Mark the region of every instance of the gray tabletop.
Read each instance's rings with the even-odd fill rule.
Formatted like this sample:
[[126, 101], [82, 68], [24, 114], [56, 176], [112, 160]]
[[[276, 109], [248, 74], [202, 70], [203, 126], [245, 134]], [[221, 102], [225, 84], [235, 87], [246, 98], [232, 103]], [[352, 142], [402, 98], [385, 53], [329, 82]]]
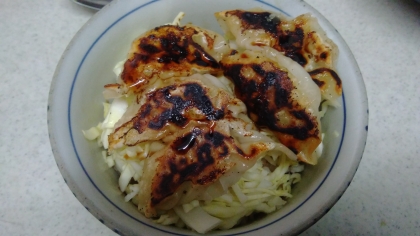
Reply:
[[[302, 235], [420, 235], [420, 229], [420, 5], [413, 0], [369, 0], [332, 0], [327, 2], [322, 0], [306, 0], [321, 12], [338, 30], [351, 48], [363, 74], [369, 98], [369, 131], [366, 149], [358, 170], [349, 188], [335, 206], [318, 222]], [[49, 143], [46, 118], [49, 87], [57, 63], [66, 46], [78, 30], [95, 12], [66, 0], [48, 1], [0, 0], [0, 199], [0, 235], [116, 235], [98, 221], [78, 202], [64, 182], [55, 163]]]

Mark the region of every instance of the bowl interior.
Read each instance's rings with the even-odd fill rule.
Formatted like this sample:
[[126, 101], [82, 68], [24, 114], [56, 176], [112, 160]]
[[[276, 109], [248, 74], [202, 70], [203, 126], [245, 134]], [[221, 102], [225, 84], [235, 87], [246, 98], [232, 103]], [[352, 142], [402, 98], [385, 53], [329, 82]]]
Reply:
[[214, 12], [230, 9], [259, 7], [272, 11], [279, 11], [294, 17], [300, 14], [310, 12], [317, 17], [330, 38], [337, 44], [340, 50], [337, 66], [337, 71], [343, 82], [343, 96], [340, 102], [341, 106], [330, 110], [322, 120], [323, 132], [325, 132], [324, 153], [317, 166], [307, 166], [302, 176], [302, 180], [293, 190], [294, 196], [284, 208], [252, 224], [223, 232], [225, 234], [234, 234], [251, 233], [258, 229], [258, 234], [296, 233], [309, 226], [328, 211], [345, 190], [352, 178], [362, 155], [367, 133], [367, 99], [362, 77], [351, 53], [347, 46], [336, 30], [315, 10], [302, 1], [251, 1], [226, 1], [222, 0], [202, 1], [183, 0], [171, 1], [140, 1], [131, 0], [113, 2], [98, 13], [82, 28], [69, 45], [56, 71], [50, 92], [48, 117], [51, 143], [58, 166], [70, 188], [82, 204], [102, 222], [117, 232], [125, 234], [137, 234], [152, 235], [169, 233], [178, 234], [194, 234], [188, 231], [157, 225], [140, 214], [134, 205], [124, 202], [122, 194], [118, 188], [118, 174], [112, 169], [108, 169], [103, 161], [100, 148], [93, 142], [87, 142], [81, 131], [89, 128], [103, 120], [102, 95], [103, 85], [115, 82], [115, 76], [112, 70], [119, 61], [125, 60], [132, 41], [143, 32], [156, 26], [171, 22], [180, 11], [187, 13], [182, 23], [190, 23], [222, 33], [213, 15]]

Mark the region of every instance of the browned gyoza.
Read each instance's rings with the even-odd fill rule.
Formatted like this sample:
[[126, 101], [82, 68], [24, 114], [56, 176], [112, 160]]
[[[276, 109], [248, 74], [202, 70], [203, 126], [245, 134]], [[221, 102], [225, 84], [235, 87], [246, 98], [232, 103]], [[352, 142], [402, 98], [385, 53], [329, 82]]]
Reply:
[[216, 78], [197, 74], [186, 78], [172, 78], [167, 80], [163, 86], [147, 94], [146, 101], [142, 104], [133, 104], [140, 109], [131, 117], [122, 119], [126, 121], [118, 127], [109, 137], [109, 149], [110, 153], [123, 146], [133, 146], [143, 142], [158, 140], [165, 144], [164, 148], [145, 159], [144, 172], [140, 182], [140, 193], [136, 196], [139, 208], [148, 217], [158, 216], [158, 210], [168, 210], [177, 205], [187, 203], [193, 200], [210, 200], [224, 193], [230, 185], [234, 184], [246, 170], [252, 167], [254, 163], [268, 151], [276, 151], [288, 154], [292, 159], [297, 157], [284, 146], [259, 132], [246, 115], [246, 109], [242, 102], [224, 89], [215, 85], [212, 81], [218, 83]]
[[152, 84], [158, 79], [165, 79], [173, 77], [188, 76], [197, 73], [201, 73], [220, 74], [221, 72], [218, 61], [228, 50], [223, 37], [213, 32], [190, 25], [184, 26], [164, 25], [155, 28], [147, 32], [133, 42], [128, 59], [125, 63], [121, 76], [122, 84], [126, 86], [126, 90], [138, 93], [144, 92], [147, 86]]
[[332, 105], [336, 104], [336, 99], [342, 94], [341, 80], [334, 71], [334, 65], [338, 52], [337, 46], [328, 38], [323, 30], [318, 23], [316, 18], [308, 14], [301, 15], [293, 19], [289, 19], [284, 16], [261, 10], [250, 11], [238, 10], [217, 12], [215, 15], [219, 23], [228, 35], [233, 38], [240, 50], [249, 49], [253, 47], [268, 46], [273, 48], [300, 64], [305, 70], [309, 72], [313, 79], [323, 82], [320, 87], [323, 100], [327, 101]]
[[[277, 53], [277, 58], [271, 56], [277, 52], [269, 48], [265, 48], [269, 52], [257, 51], [249, 51], [239, 52], [224, 58], [221, 62], [226, 77], [230, 78], [234, 82], [236, 95], [247, 105], [249, 116], [261, 128], [267, 128], [275, 133], [280, 142], [296, 153], [299, 159], [311, 164], [316, 164], [317, 160], [315, 150], [321, 142], [320, 123], [317, 110], [320, 103], [320, 96], [318, 88], [305, 71], [301, 72], [309, 81], [299, 81], [293, 73], [296, 73], [295, 69], [301, 68], [289, 59]], [[287, 68], [279, 62], [278, 58], [288, 61], [292, 65]], [[304, 82], [312, 84], [299, 88], [299, 84]]]

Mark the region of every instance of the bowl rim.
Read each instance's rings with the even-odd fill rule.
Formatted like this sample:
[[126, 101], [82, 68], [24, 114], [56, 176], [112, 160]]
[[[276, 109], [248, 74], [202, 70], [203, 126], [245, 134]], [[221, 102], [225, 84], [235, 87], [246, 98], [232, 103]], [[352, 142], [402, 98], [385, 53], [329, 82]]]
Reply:
[[[58, 75], [65, 57], [77, 41], [81, 33], [87, 29], [90, 23], [101, 17], [107, 9], [118, 2], [118, 0], [106, 6], [85, 23], [85, 24], [78, 32], [71, 41], [63, 53], [54, 74], [50, 89], [47, 112], [48, 120], [48, 126], [50, 137], [50, 141], [52, 149], [57, 165], [67, 184], [81, 204], [85, 206], [91, 213], [103, 223], [112, 229], [116, 229], [114, 225], [108, 220], [104, 222], [99, 216], [104, 214], [101, 209], [96, 208], [93, 203], [85, 203], [86, 199], [83, 195], [83, 192], [72, 179], [70, 174], [62, 165], [62, 156], [57, 147], [57, 142], [55, 137], [54, 128], [49, 121], [53, 121], [53, 110], [54, 106], [51, 106], [54, 98], [54, 90], [58, 81]], [[349, 170], [346, 179], [349, 180], [349, 184], [345, 186], [341, 186], [341, 189], [337, 190], [334, 195], [335, 199], [331, 199], [326, 205], [327, 210], [319, 213], [313, 217], [313, 221], [304, 223], [296, 233], [302, 232], [308, 228], [321, 218], [339, 199], [348, 187], [357, 170], [357, 168], [361, 160], [362, 154], [360, 158], [354, 161], [352, 166]], [[336, 162], [341, 150], [345, 135], [346, 121], [347, 118], [344, 91], [342, 96], [344, 115], [343, 130], [338, 151], [330, 168], [318, 187], [301, 203], [294, 209], [282, 217], [262, 226], [249, 231], [238, 233], [242, 234], [254, 231], [266, 227], [275, 223], [294, 212], [298, 208], [309, 200], [322, 185], [328, 177]], [[76, 80], [81, 66], [92, 48], [98, 41], [109, 29], [123, 18], [144, 7], [160, 0], [145, 1], [145, 4], [140, 4], [137, 8], [133, 9], [120, 17], [101, 34], [97, 38], [86, 53], [79, 65], [72, 82], [67, 109], [69, 129], [72, 136], [70, 116], [71, 98], [73, 92], [74, 84]], [[73, 148], [76, 153], [79, 162], [83, 170], [97, 190], [115, 207], [131, 218], [147, 226], [166, 233], [174, 234], [174, 232], [168, 232], [142, 221], [130, 215], [113, 203], [94, 183], [82, 164], [72, 137], [71, 138]], [[367, 95], [365, 85], [355, 58], [345, 42], [344, 43], [345, 50], [350, 54], [352, 66], [350, 66], [360, 73], [359, 80], [359, 86], [362, 87], [366, 107], [364, 108], [368, 109]], [[282, 12], [288, 14], [280, 8], [261, 0], [253, 0], [258, 2], [263, 3]], [[367, 137], [367, 129], [366, 134], [361, 138], [365, 142], [359, 153], [363, 154]], [[310, 8], [312, 12], [317, 12], [314, 8], [305, 3]], [[365, 118], [366, 128], [368, 123], [368, 113]], [[328, 21], [324, 18], [327, 24], [334, 28]], [[342, 41], [341, 35], [337, 33]], [[120, 233], [117, 229], [113, 231]]]

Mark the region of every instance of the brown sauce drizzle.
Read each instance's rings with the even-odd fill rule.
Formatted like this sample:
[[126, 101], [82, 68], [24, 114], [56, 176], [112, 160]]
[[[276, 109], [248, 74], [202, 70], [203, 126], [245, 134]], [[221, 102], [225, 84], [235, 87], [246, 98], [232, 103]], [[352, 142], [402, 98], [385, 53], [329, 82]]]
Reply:
[[179, 154], [185, 154], [192, 148], [195, 143], [197, 136], [197, 135], [201, 134], [201, 131], [200, 130], [196, 128], [191, 132], [182, 137], [179, 138], [174, 141], [171, 146], [173, 150], [174, 150]]

